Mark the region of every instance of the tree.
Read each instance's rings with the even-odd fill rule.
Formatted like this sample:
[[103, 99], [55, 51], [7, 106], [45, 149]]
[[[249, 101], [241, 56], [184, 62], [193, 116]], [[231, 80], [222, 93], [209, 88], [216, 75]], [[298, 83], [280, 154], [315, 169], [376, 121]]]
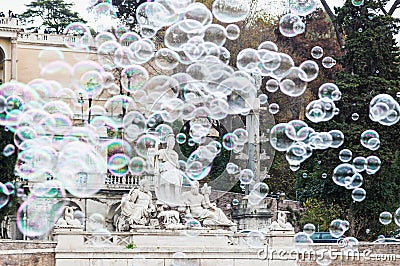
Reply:
[[[39, 17], [42, 21], [41, 27], [43, 26], [51, 30], [55, 31], [55, 33], [60, 34], [62, 33], [66, 26], [74, 22], [85, 22], [79, 15], [77, 12], [73, 12], [71, 8], [74, 4], [67, 3], [63, 0], [36, 0], [26, 5], [27, 10], [19, 16], [27, 23], [33, 23]], [[27, 29], [33, 29], [37, 27], [31, 27]]]
[[[342, 47], [345, 43], [345, 34], [346, 34], [342, 27], [341, 23], [337, 20], [335, 15], [334, 13], [329, 6], [326, 0], [321, 0], [321, 3], [327, 13], [332, 21], [335, 29], [337, 40]], [[364, 5], [369, 4], [369, 2], [372, 2], [377, 5], [377, 6], [382, 13], [387, 16], [392, 16], [397, 8], [400, 8], [400, 0], [395, 0], [388, 10], [385, 6], [389, 1], [387, 0], [378, 0], [376, 1], [365, 1], [365, 3], [363, 6], [362, 4], [359, 8], [363, 8]], [[346, 1], [346, 4], [352, 4], [350, 1]]]
[[132, 30], [134, 29], [137, 30], [137, 25], [138, 23], [136, 17], [136, 11], [139, 6], [143, 3], [148, 2], [145, 0], [114, 0], [113, 3], [114, 6], [117, 7], [117, 17], [123, 21], [124, 21], [127, 26]]
[[[0, 154], [0, 182], [3, 183], [10, 182], [14, 183], [16, 178], [14, 174], [14, 170], [17, 157], [16, 153], [6, 156], [4, 154]], [[4, 207], [0, 209], [0, 221], [3, 220], [4, 216], [8, 214], [15, 214], [17, 207], [15, 193], [9, 196], [8, 204], [4, 206]], [[13, 134], [9, 131], [5, 131], [5, 127], [0, 127], [0, 148], [1, 152], [8, 144], [13, 144]], [[5, 199], [4, 195], [0, 195], [2, 199]]]
[[[303, 201], [314, 198], [327, 204], [337, 203], [344, 210], [345, 218], [350, 222], [351, 226], [349, 234], [364, 239], [368, 237], [365, 232], [369, 228], [373, 236], [387, 232], [388, 227], [379, 223], [379, 214], [384, 211], [394, 212], [398, 206], [400, 183], [399, 162], [398, 158], [400, 141], [398, 137], [399, 133], [398, 126], [384, 126], [370, 120], [369, 115], [369, 104], [372, 98], [380, 94], [385, 93], [395, 97], [400, 88], [400, 83], [398, 79], [400, 68], [399, 49], [396, 44], [393, 36], [398, 33], [397, 21], [389, 15], [379, 13], [384, 2], [378, 1], [366, 1], [362, 7], [355, 7], [350, 1], [346, 1], [343, 7], [336, 10], [335, 22], [341, 25], [344, 41], [343, 46], [344, 54], [339, 60], [346, 71], [336, 74], [335, 83], [343, 93], [342, 99], [338, 102], [337, 106], [340, 110], [340, 114], [327, 123], [311, 125], [317, 131], [323, 131], [335, 129], [341, 130], [345, 136], [345, 142], [341, 148], [349, 148], [353, 153], [353, 157], [375, 155], [381, 159], [382, 167], [375, 175], [362, 174], [364, 179], [363, 187], [367, 193], [366, 199], [361, 202], [352, 202], [351, 191], [334, 184], [330, 178], [334, 168], [342, 162], [338, 158], [338, 150], [332, 149], [320, 152], [307, 160], [303, 166], [304, 171], [308, 173], [308, 178], [298, 183], [299, 198]], [[376, 151], [367, 150], [360, 143], [361, 133], [368, 129], [375, 129], [380, 135], [381, 147]], [[353, 122], [352, 113], [358, 113], [360, 118]], [[320, 173], [327, 173], [329, 178], [323, 180]], [[317, 166], [317, 161], [322, 161], [321, 165]]]

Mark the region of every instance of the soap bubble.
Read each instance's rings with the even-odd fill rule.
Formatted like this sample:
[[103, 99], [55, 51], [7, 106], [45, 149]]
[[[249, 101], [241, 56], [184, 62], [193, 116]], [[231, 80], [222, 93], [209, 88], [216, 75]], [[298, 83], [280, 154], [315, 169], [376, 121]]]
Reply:
[[260, 94], [258, 97], [259, 101], [260, 99], [260, 104], [266, 104], [268, 101], [268, 96], [264, 94]]
[[374, 130], [365, 130], [361, 135], [361, 136], [360, 140], [362, 145], [367, 148], [374, 151], [375, 150], [379, 149], [380, 145], [379, 134]]
[[287, 151], [294, 142], [294, 140], [290, 138], [288, 134], [287, 133], [288, 128], [286, 123], [282, 123], [275, 125], [270, 131], [270, 142], [273, 148], [279, 151]]
[[337, 238], [342, 237], [346, 230], [343, 224], [342, 225], [342, 220], [338, 219], [334, 219], [330, 224], [329, 229], [330, 234], [334, 237]]
[[395, 211], [394, 216], [394, 221], [398, 227], [399, 225], [400, 227], [400, 208], [399, 208]]
[[300, 232], [295, 234], [293, 240], [295, 244], [309, 244], [313, 243], [313, 241], [308, 233], [304, 232]]
[[301, 16], [305, 16], [315, 11], [317, 6], [317, 1], [313, 0], [305, 0], [301, 1], [295, 0], [290, 0], [289, 2], [289, 6], [291, 13]]
[[240, 170], [239, 166], [235, 164], [230, 162], [230, 163], [227, 164], [226, 169], [227, 173], [230, 174], [236, 174], [240, 172]]
[[287, 14], [282, 16], [279, 23], [279, 27], [280, 33], [286, 37], [293, 37], [303, 32], [304, 30], [303, 26], [304, 24], [299, 16], [289, 13]]
[[229, 24], [226, 28], [226, 37], [230, 40], [235, 40], [239, 37], [240, 33], [240, 28], [235, 24]]
[[351, 116], [351, 117], [353, 121], [357, 121], [359, 118], [359, 114], [357, 113], [353, 113]]
[[250, 5], [249, 1], [245, 0], [215, 0], [212, 6], [212, 12], [215, 18], [220, 21], [224, 23], [233, 23], [245, 20], [248, 16], [250, 12]]
[[276, 92], [279, 88], [279, 83], [278, 81], [274, 79], [271, 79], [266, 82], [266, 90], [270, 92]]
[[363, 157], [359, 156], [359, 157], [354, 158], [353, 162], [353, 166], [354, 166], [357, 172], [361, 172], [365, 170], [366, 168], [366, 159]]
[[271, 114], [277, 114], [279, 112], [279, 108], [280, 109], [278, 104], [276, 103], [272, 103], [269, 105], [269, 109], [268, 109]]
[[372, 121], [378, 122], [383, 125], [390, 126], [396, 124], [400, 119], [400, 106], [397, 101], [393, 99], [393, 97], [387, 94], [379, 94], [372, 99], [370, 103], [369, 110], [369, 116]]
[[233, 133], [228, 133], [223, 136], [222, 143], [223, 147], [227, 150], [232, 150], [234, 149], [238, 139], [237, 135]]
[[325, 57], [322, 61], [322, 63], [323, 67], [329, 69], [336, 65], [336, 60], [331, 57], [327, 56], [329, 57]]
[[351, 150], [347, 149], [344, 149], [339, 152], [339, 159], [343, 162], [349, 162], [352, 158], [352, 154]]
[[8, 157], [15, 153], [15, 146], [12, 144], [7, 144], [4, 148], [2, 154], [4, 155], [2, 156]]
[[354, 174], [357, 172], [354, 166], [350, 164], [344, 163], [345, 164], [341, 164], [334, 169], [333, 176], [333, 180], [337, 185], [341, 186], [345, 186], [352, 181]]
[[324, 53], [323, 48], [319, 46], [316, 46], [312, 48], [311, 52], [311, 56], [315, 59], [319, 59], [323, 57]]
[[387, 225], [391, 223], [392, 221], [392, 214], [389, 212], [385, 211], [385, 212], [380, 213], [379, 218], [379, 222], [384, 225]]
[[8, 189], [6, 185], [0, 182], [0, 209], [7, 205], [9, 201], [9, 196], [11, 193], [9, 189]]
[[185, 134], [183, 133], [179, 133], [178, 135], [177, 133], [176, 140], [178, 144], [183, 144], [185, 143], [187, 138]]
[[300, 76], [301, 79], [307, 82], [311, 82], [313, 80], [318, 77], [319, 69], [319, 67], [317, 63], [311, 60], [306, 60], [308, 61], [304, 61], [299, 67], [306, 75], [305, 76], [303, 75]]
[[316, 229], [314, 224], [307, 223], [309, 224], [304, 225], [303, 230], [303, 232], [309, 235], [310, 235], [314, 234], [315, 230]]
[[241, 184], [246, 185], [251, 183], [254, 177], [254, 174], [252, 170], [248, 169], [245, 169], [241, 170], [239, 175], [239, 179], [241, 183]]
[[139, 175], [144, 172], [146, 163], [144, 159], [140, 157], [135, 157], [131, 159], [128, 166], [130, 171], [132, 175]]
[[332, 137], [331, 149], [332, 148], [337, 148], [341, 146], [344, 142], [344, 134], [339, 130], [332, 130], [328, 132]]
[[121, 84], [124, 89], [128, 92], [133, 93], [142, 88], [146, 82], [149, 78], [149, 75], [146, 69], [140, 66], [133, 65], [135, 66], [130, 66], [123, 69], [121, 73]]
[[376, 156], [370, 156], [366, 158], [366, 170], [367, 174], [371, 175], [374, 174], [380, 169], [381, 165], [381, 160]]
[[357, 188], [352, 191], [352, 199], [357, 202], [359, 202], [363, 201], [366, 197], [366, 191], [362, 188]]
[[360, 6], [364, 4], [364, 0], [353, 0], [351, 1], [354, 6]]

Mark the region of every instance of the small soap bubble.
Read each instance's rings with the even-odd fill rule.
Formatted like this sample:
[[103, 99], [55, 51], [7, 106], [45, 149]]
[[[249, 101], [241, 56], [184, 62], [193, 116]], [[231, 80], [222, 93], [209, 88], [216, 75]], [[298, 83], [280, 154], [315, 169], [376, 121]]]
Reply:
[[315, 232], [315, 228], [316, 229], [314, 224], [309, 223], [305, 225], [304, 224], [303, 231], [303, 232], [309, 235], [311, 235]]
[[235, 24], [229, 24], [226, 28], [226, 37], [231, 40], [235, 40], [239, 37], [240, 33], [240, 28]]
[[338, 238], [342, 236], [345, 232], [346, 230], [343, 224], [342, 223], [343, 221], [339, 219], [334, 219], [330, 224], [329, 231], [332, 236], [336, 238]]
[[353, 113], [351, 117], [353, 121], [357, 121], [359, 118], [359, 114], [357, 113]]
[[268, 96], [264, 94], [260, 94], [258, 97], [259, 101], [260, 99], [260, 104], [266, 104], [268, 101]]
[[362, 188], [357, 188], [352, 191], [352, 199], [357, 202], [359, 202], [363, 201], [366, 197], [366, 191]]
[[364, 4], [364, 0], [353, 0], [351, 1], [354, 6], [360, 6]]
[[384, 225], [387, 225], [391, 223], [392, 221], [392, 214], [389, 212], [385, 211], [385, 212], [380, 213], [379, 218], [379, 222]]
[[339, 159], [343, 162], [349, 162], [352, 158], [352, 154], [351, 150], [347, 149], [344, 149], [339, 152]]
[[271, 114], [277, 114], [279, 111], [279, 105], [275, 103], [273, 103], [269, 105], [269, 109], [268, 109]]
[[329, 57], [325, 57], [322, 61], [322, 63], [323, 67], [328, 69], [331, 68], [336, 65], [336, 60], [331, 57], [327, 56]]
[[324, 53], [323, 48], [319, 46], [316, 46], [312, 48], [311, 52], [311, 56], [315, 59], [319, 59], [323, 57]]
[[8, 157], [15, 153], [15, 146], [13, 144], [9, 144], [5, 146], [2, 153], [5, 157]]

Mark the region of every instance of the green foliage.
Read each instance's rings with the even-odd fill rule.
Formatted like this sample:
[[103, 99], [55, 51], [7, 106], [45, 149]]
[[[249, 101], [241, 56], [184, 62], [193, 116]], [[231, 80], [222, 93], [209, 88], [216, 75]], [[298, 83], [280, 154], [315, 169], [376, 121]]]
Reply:
[[[73, 4], [67, 3], [63, 0], [36, 0], [26, 5], [27, 10], [19, 16], [23, 20], [27, 23], [33, 23], [39, 17], [42, 21], [41, 26], [54, 30], [57, 34], [61, 34], [66, 27], [71, 23], [76, 22], [84, 22], [77, 12], [70, 11]], [[32, 29], [37, 27], [28, 27], [28, 29]]]
[[303, 206], [305, 210], [300, 219], [300, 224], [303, 226], [308, 223], [312, 223], [316, 226], [316, 230], [327, 232], [329, 231], [329, 226], [331, 221], [335, 219], [339, 219], [343, 217], [343, 212], [340, 205], [334, 204], [326, 204], [321, 201], [314, 199], [308, 199], [303, 202]]
[[137, 248], [137, 247], [135, 243], [130, 243], [126, 245], [126, 248], [129, 249], [133, 249]]
[[[345, 37], [346, 44], [343, 48], [343, 56], [338, 59], [346, 70], [336, 75], [335, 83], [343, 93], [342, 99], [336, 104], [341, 113], [331, 121], [320, 124], [310, 124], [318, 132], [339, 129], [345, 134], [345, 143], [338, 149], [330, 149], [322, 151], [318, 151], [302, 165], [302, 171], [297, 174], [297, 187], [299, 198], [302, 202], [317, 201], [319, 204], [311, 204], [311, 209], [316, 208], [320, 204], [326, 208], [333, 205], [341, 208], [344, 212], [342, 218], [348, 220], [351, 226], [346, 235], [352, 235], [361, 239], [373, 239], [380, 234], [385, 234], [394, 228], [379, 223], [379, 214], [384, 211], [394, 212], [399, 206], [400, 185], [399, 152], [400, 141], [398, 137], [400, 133], [398, 126], [387, 127], [371, 121], [369, 117], [369, 104], [372, 98], [381, 93], [389, 94], [395, 98], [400, 88], [398, 77], [400, 69], [399, 52], [393, 37], [398, 31], [394, 18], [378, 14], [378, 5], [376, 1], [366, 1], [362, 7], [355, 7], [348, 0], [343, 7], [337, 10], [337, 20], [342, 27]], [[361, 202], [352, 202], [351, 191], [334, 184], [331, 178], [334, 168], [341, 163], [338, 157], [339, 149], [347, 148], [351, 150], [354, 157], [376, 155], [382, 160], [382, 168], [375, 175], [369, 175], [362, 171], [364, 182], [362, 187], [367, 191], [367, 198]], [[381, 144], [380, 149], [376, 151], [371, 151], [363, 147], [360, 143], [361, 133], [368, 129], [374, 129], [379, 133]], [[352, 113], [358, 113], [360, 117], [356, 122], [351, 119]], [[327, 173], [328, 179], [321, 179], [321, 173]], [[303, 172], [308, 174], [308, 178], [301, 178]], [[366, 229], [370, 229], [371, 233], [367, 236]], [[308, 218], [312, 220], [308, 214], [304, 219]], [[330, 218], [325, 222], [331, 222]]]
[[144, 0], [134, 0], [136, 1], [128, 0], [113, 0], [113, 4], [117, 9], [117, 17], [123, 21], [124, 21], [127, 26], [132, 30], [133, 29], [137, 29], [136, 11], [139, 5], [148, 1]]
[[[15, 182], [16, 178], [14, 174], [14, 169], [16, 161], [16, 152], [12, 155], [7, 157], [0, 153], [0, 182], [2, 183], [11, 182]], [[15, 213], [17, 208], [16, 199], [15, 194], [10, 196], [9, 203], [0, 210], [0, 220], [2, 220], [4, 216], [8, 214]], [[0, 127], [0, 150], [3, 151], [4, 147], [8, 144], [13, 144], [13, 134], [9, 131], [5, 131], [4, 127]]]

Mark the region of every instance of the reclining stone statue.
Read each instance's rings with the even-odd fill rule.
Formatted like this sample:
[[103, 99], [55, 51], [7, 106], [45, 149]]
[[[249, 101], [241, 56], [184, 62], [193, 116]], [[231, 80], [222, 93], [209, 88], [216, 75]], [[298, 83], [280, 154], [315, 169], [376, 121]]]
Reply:
[[184, 202], [187, 207], [187, 212], [191, 214], [192, 217], [202, 222], [203, 226], [219, 225], [231, 227], [237, 225], [227, 218], [223, 211], [214, 204], [210, 203], [209, 196], [211, 192], [211, 187], [208, 187], [205, 183], [200, 194], [199, 181], [191, 181], [191, 190], [187, 192], [183, 193]]

